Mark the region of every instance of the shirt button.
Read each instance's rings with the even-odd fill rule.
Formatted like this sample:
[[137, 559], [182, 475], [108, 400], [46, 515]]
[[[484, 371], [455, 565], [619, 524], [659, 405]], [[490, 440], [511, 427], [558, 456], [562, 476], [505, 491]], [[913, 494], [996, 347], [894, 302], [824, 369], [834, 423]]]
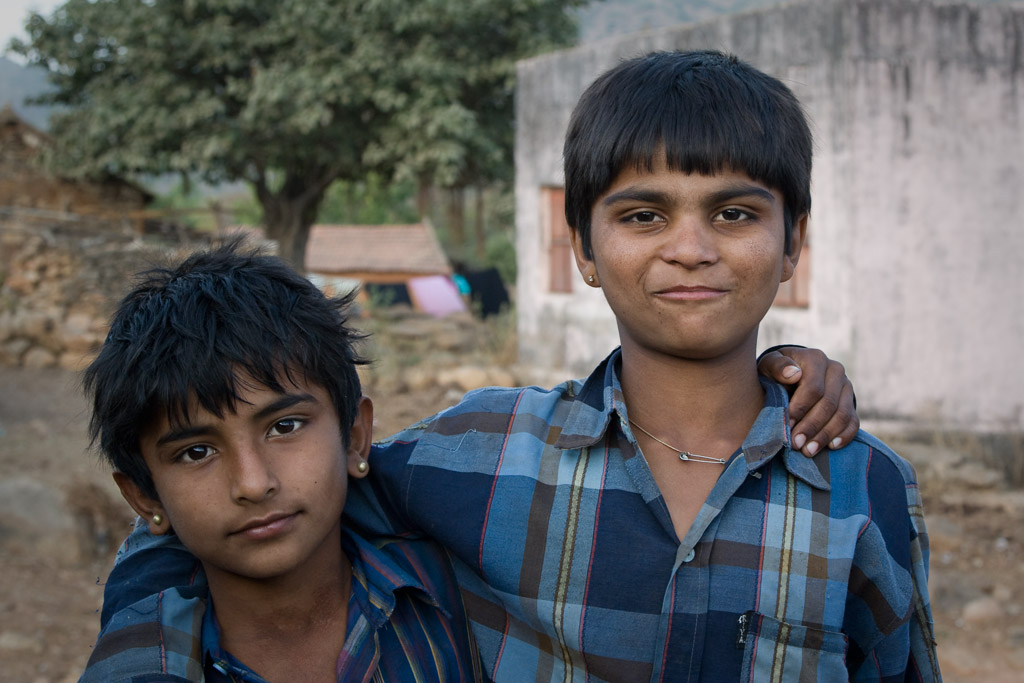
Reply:
[[691, 549], [686, 556], [683, 561], [684, 563], [688, 563], [692, 561], [695, 557], [695, 550]]

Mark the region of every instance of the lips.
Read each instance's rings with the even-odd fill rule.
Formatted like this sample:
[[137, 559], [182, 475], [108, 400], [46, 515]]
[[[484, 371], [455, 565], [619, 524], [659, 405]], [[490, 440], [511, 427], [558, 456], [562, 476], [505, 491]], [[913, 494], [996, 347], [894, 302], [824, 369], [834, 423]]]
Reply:
[[293, 525], [297, 517], [297, 513], [287, 513], [282, 512], [271, 514], [248, 522], [228, 535], [236, 535], [256, 539], [263, 539], [272, 537], [285, 532]]
[[692, 286], [679, 285], [667, 288], [655, 292], [655, 295], [666, 299], [684, 301], [697, 301], [717, 298], [725, 295], [727, 290], [701, 285]]

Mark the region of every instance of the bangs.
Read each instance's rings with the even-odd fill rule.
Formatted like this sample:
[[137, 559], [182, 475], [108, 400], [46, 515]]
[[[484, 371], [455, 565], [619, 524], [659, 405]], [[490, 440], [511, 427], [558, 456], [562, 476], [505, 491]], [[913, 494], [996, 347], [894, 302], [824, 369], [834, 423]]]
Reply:
[[606, 188], [623, 168], [632, 167], [639, 171], [652, 171], [655, 160], [663, 153], [669, 170], [709, 175], [730, 169], [746, 172], [753, 179], [784, 191], [796, 183], [787, 180], [794, 167], [794, 154], [806, 157], [808, 164], [810, 150], [802, 152], [789, 133], [795, 125], [799, 135], [809, 135], [799, 105], [788, 92], [781, 92], [783, 107], [776, 98], [754, 97], [750, 89], [730, 72], [707, 74], [698, 69], [677, 74], [655, 74], [646, 80], [661, 81], [671, 77], [670, 82], [645, 83], [642, 77], [636, 85], [637, 89], [648, 87], [660, 93], [660, 97], [638, 100], [628, 92], [606, 93], [603, 107], [594, 111], [594, 120], [588, 123], [596, 129], [612, 132], [606, 138], [607, 149], [596, 149], [589, 155], [593, 168], [604, 168], [597, 181]]
[[734, 58], [711, 51], [687, 53], [657, 53], [626, 62], [599, 77], [583, 94], [570, 120], [564, 151], [567, 224], [580, 232], [585, 255], [590, 257], [590, 214], [594, 204], [624, 169], [631, 167], [641, 172], [653, 170], [655, 161], [663, 154], [671, 171], [709, 175], [728, 170], [741, 172], [783, 194], [788, 221], [810, 210], [811, 134], [802, 108], [786, 84]]

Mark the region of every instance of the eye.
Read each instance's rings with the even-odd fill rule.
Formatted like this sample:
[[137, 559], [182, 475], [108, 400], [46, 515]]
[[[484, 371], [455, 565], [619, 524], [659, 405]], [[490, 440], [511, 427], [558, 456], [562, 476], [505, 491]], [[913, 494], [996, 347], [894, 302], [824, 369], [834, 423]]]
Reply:
[[729, 208], [720, 212], [717, 217], [726, 222], [737, 222], [751, 219], [752, 215], [747, 212], [737, 208]]
[[280, 436], [292, 433], [301, 428], [305, 421], [298, 418], [284, 418], [274, 423], [269, 432], [271, 436]]
[[652, 211], [639, 211], [628, 215], [625, 219], [626, 222], [637, 223], [653, 223], [660, 220], [660, 218], [658, 214]]
[[178, 453], [176, 459], [180, 461], [191, 463], [200, 462], [211, 456], [215, 452], [213, 448], [209, 446], [201, 444], [195, 444], [187, 447]]

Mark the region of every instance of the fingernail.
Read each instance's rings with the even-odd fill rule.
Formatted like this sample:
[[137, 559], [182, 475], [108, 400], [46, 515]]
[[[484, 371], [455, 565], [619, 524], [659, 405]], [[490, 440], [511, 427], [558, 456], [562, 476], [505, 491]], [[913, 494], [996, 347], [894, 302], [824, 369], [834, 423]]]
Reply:
[[819, 443], [812, 441], [807, 445], [806, 449], [807, 453], [812, 456], [816, 454], [819, 448]]
[[788, 365], [782, 372], [783, 378], [791, 378], [797, 374], [801, 371], [799, 367], [794, 365]]
[[793, 444], [797, 450], [801, 449], [806, 441], [806, 436], [802, 434], [797, 434], [793, 439]]
[[837, 449], [841, 447], [843, 443], [841, 437], [835, 437], [830, 443], [830, 447], [833, 449]]

